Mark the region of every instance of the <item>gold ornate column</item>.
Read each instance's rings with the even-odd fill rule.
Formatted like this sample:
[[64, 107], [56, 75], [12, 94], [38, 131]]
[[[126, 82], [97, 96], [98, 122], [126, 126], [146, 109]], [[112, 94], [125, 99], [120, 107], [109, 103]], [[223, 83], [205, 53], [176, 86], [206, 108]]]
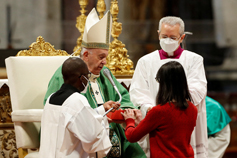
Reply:
[[101, 19], [104, 15], [104, 11], [106, 10], [106, 5], [104, 0], [98, 0], [97, 5], [97, 10], [99, 14], [99, 18]]
[[86, 18], [87, 16], [84, 14], [88, 11], [84, 8], [86, 8], [88, 4], [88, 0], [79, 0], [79, 4], [81, 8], [80, 13], [81, 11], [81, 15], [77, 17], [77, 21], [76, 26], [81, 34], [81, 35], [77, 40], [77, 44], [74, 48], [73, 51], [74, 53], [75, 51], [74, 56], [78, 56], [80, 54], [81, 48], [80, 49], [81, 45], [81, 44], [83, 36], [85, 24]]
[[111, 3], [110, 11], [113, 18], [112, 33], [112, 37], [115, 39], [110, 43], [109, 54], [107, 58], [107, 63], [106, 65], [117, 78], [122, 77], [132, 77], [134, 70], [132, 70], [133, 66], [133, 62], [129, 59], [128, 60], [127, 50], [122, 42], [117, 39], [121, 33], [122, 31], [122, 23], [116, 21], [118, 20], [117, 16], [119, 11], [118, 2], [117, 0], [112, 0]]

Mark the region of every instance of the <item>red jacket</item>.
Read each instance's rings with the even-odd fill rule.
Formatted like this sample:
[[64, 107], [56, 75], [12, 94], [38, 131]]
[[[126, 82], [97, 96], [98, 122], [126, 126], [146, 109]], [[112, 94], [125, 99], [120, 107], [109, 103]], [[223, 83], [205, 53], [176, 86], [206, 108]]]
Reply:
[[196, 125], [196, 120], [198, 111], [196, 107], [189, 101], [189, 106], [186, 110], [181, 110], [175, 107], [173, 103], [169, 104], [169, 102], [162, 106], [158, 105], [154, 107], [148, 112], [146, 116], [139, 124], [135, 129], [135, 121], [132, 119], [126, 119], [126, 128], [125, 132], [127, 139], [131, 142], [136, 142], [144, 136], [149, 133], [150, 145], [151, 158], [194, 158], [194, 153], [192, 147], [190, 144], [191, 135], [193, 130]]

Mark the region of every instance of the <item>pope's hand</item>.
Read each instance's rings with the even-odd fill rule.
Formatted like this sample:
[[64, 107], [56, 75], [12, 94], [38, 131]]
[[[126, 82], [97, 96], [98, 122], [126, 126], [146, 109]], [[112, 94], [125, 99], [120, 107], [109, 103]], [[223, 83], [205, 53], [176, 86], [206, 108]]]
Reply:
[[111, 108], [113, 107], [112, 113], [113, 112], [120, 107], [121, 104], [118, 102], [111, 101], [107, 101], [107, 102], [103, 104], [105, 111], [107, 111]]

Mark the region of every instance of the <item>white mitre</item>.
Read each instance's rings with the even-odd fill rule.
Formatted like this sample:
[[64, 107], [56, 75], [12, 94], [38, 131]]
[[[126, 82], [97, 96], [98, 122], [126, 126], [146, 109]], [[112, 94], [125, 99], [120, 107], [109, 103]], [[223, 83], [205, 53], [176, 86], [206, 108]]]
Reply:
[[94, 7], [89, 14], [88, 14], [85, 25], [83, 37], [82, 42], [82, 47], [89, 48], [110, 49], [109, 48], [110, 36], [112, 25], [112, 18], [109, 10], [107, 12], [101, 20], [100, 20], [96, 11]]

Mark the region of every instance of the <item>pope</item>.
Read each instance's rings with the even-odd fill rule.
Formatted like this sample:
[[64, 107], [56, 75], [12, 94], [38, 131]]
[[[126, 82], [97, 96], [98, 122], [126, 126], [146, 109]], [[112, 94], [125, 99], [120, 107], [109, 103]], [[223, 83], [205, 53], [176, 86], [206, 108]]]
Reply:
[[[119, 96], [107, 78], [102, 73], [104, 69], [109, 69], [104, 66], [106, 63], [106, 58], [108, 54], [109, 45], [112, 19], [109, 11], [100, 21], [94, 8], [88, 15], [86, 20], [82, 43], [82, 48], [80, 56], [83, 61], [87, 64], [88, 68], [91, 73], [89, 76], [89, 83], [86, 89], [87, 91], [83, 94], [87, 99], [91, 107], [98, 113], [102, 115], [109, 109], [113, 106], [107, 101], [118, 101], [120, 97]], [[145, 154], [141, 148], [137, 143], [131, 143], [127, 140], [123, 129], [120, 124], [115, 123], [114, 121], [109, 124], [110, 132], [109, 131], [112, 147], [107, 157], [128, 157], [130, 158], [137, 157], [141, 158], [146, 157]], [[48, 90], [45, 96], [45, 100], [53, 93], [58, 90], [63, 83], [63, 80], [61, 72], [61, 68], [60, 66], [51, 79], [48, 86]], [[122, 97], [120, 109], [129, 108], [133, 109], [136, 108], [130, 100], [129, 92], [117, 81], [115, 77], [111, 74], [111, 76], [120, 93]], [[104, 117], [106, 123], [106, 117]]]

